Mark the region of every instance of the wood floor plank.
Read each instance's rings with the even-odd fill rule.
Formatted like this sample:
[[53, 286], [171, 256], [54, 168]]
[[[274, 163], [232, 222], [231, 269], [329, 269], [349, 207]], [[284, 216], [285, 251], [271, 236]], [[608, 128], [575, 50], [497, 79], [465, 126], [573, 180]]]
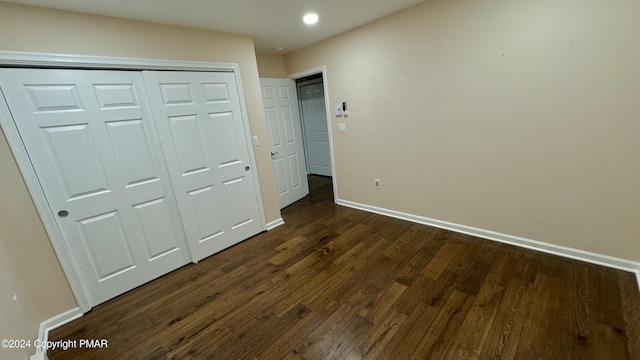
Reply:
[[373, 325], [370, 321], [358, 315], [359, 306], [354, 304], [345, 303], [314, 330], [303, 344], [295, 349], [303, 358], [312, 359], [341, 359], [345, 357], [356, 348], [356, 347], [350, 336], [358, 337], [364, 335]]
[[443, 358], [455, 336], [474, 300], [474, 297], [466, 293], [454, 289], [436, 316], [428, 330], [427, 335], [424, 336], [421, 341], [414, 350], [412, 357], [417, 358], [423, 357], [428, 358], [439, 359]]
[[[586, 358], [592, 353], [589, 342], [583, 340], [589, 338], [580, 336], [577, 314], [580, 312], [580, 308], [586, 306], [586, 297], [581, 300], [577, 300], [575, 289], [581, 287], [586, 288], [587, 284], [582, 282], [576, 277], [575, 266], [570, 262], [563, 261], [559, 267], [561, 274], [561, 281], [566, 281], [574, 284], [574, 289], [564, 286], [557, 289], [556, 301], [553, 302], [552, 311], [549, 315], [555, 320], [549, 334], [554, 338], [562, 339], [563, 347], [555, 351], [560, 356]], [[583, 317], [585, 328], [590, 322], [589, 317]], [[583, 277], [583, 282], [587, 279]]]
[[229, 319], [227, 323], [234, 333], [234, 337], [216, 350], [216, 356], [226, 359], [248, 359], [256, 357], [264, 346], [272, 342], [288, 329], [306, 316], [310, 311], [304, 304], [298, 304], [282, 316], [277, 316], [274, 311], [273, 307], [252, 317], [236, 318]]
[[[557, 293], [554, 291], [563, 283], [558, 279], [543, 273], [539, 273], [533, 286], [530, 297], [530, 305], [527, 309], [523, 326], [523, 331], [520, 337], [516, 354], [516, 358], [546, 358], [553, 355], [558, 347], [562, 345], [549, 340], [551, 329], [555, 320], [551, 317], [553, 306], [556, 301]], [[510, 306], [506, 302], [506, 306]]]
[[570, 300], [574, 325], [574, 331], [575, 341], [583, 357], [593, 354], [592, 344], [594, 335], [593, 330], [593, 321], [591, 305], [592, 296], [590, 291], [589, 280], [589, 268], [586, 266], [578, 266], [573, 269], [574, 276], [573, 281], [575, 285], [570, 291], [572, 296]]
[[357, 350], [357, 357], [363, 359], [380, 359], [383, 351], [387, 345], [396, 335], [408, 317], [407, 315], [392, 310], [384, 314], [384, 317], [375, 322], [371, 330], [363, 337], [363, 341], [359, 345]]
[[467, 315], [454, 338], [450, 348], [445, 357], [448, 359], [477, 359], [484, 344], [490, 330], [493, 326], [494, 319], [506, 290], [502, 287], [490, 282], [484, 282], [477, 295]]
[[306, 302], [310, 307], [314, 308], [329, 300], [340, 300], [347, 293], [357, 285], [361, 284], [362, 280], [366, 278], [366, 274], [371, 274], [367, 270], [381, 261], [384, 257], [380, 252], [387, 247], [389, 242], [384, 239], [379, 239], [376, 243], [372, 245], [348, 266], [332, 267], [326, 269], [318, 275], [319, 280], [318, 287], [310, 289]]
[[531, 300], [530, 293], [530, 283], [518, 279], [514, 279], [507, 288], [491, 326], [490, 331], [482, 348], [480, 357], [512, 359], [516, 358], [516, 354], [525, 321], [525, 316]]
[[592, 293], [601, 294], [607, 296], [596, 296], [592, 302], [594, 313], [598, 322], [605, 324], [617, 329], [624, 329], [625, 325], [624, 318], [622, 312], [620, 291], [619, 286], [617, 281], [605, 281], [604, 279], [610, 276], [611, 270], [600, 267], [596, 267], [590, 272], [591, 284], [591, 289]]
[[417, 237], [415, 241], [418, 241], [424, 244], [413, 256], [405, 266], [400, 270], [395, 279], [399, 283], [409, 286], [418, 276], [423, 270], [427, 263], [429, 263], [437, 251], [436, 242], [433, 238], [435, 231], [425, 236]]
[[279, 246], [275, 249], [279, 252], [270, 259], [269, 258], [269, 262], [275, 265], [280, 265], [290, 258], [296, 256], [306, 250], [304, 246], [297, 246], [307, 238], [303, 236], [299, 235]]
[[479, 259], [479, 255], [482, 250], [484, 242], [475, 239], [471, 240], [465, 238], [457, 234], [453, 235], [451, 234], [447, 243], [455, 242], [456, 250], [457, 251], [449, 253], [450, 259], [447, 259], [447, 263], [445, 267], [446, 270], [457, 274], [461, 274], [467, 271], [473, 262]]
[[419, 303], [398, 330], [395, 337], [391, 339], [388, 345], [381, 351], [382, 355], [379, 359], [412, 359], [414, 355], [414, 350], [420, 343], [425, 336], [429, 336], [428, 331], [439, 311], [439, 309], [424, 303]]
[[334, 301], [326, 304], [322, 307], [311, 311], [308, 315], [285, 331], [276, 339], [262, 348], [257, 356], [258, 359], [268, 360], [271, 359], [279, 359], [296, 354], [300, 355], [296, 349], [304, 344], [308, 336], [339, 308], [340, 303]]
[[391, 308], [394, 304], [403, 294], [407, 287], [392, 280], [385, 289], [377, 295], [375, 299], [367, 303], [364, 308], [359, 313], [359, 315], [369, 320], [373, 323], [376, 323], [388, 313], [389, 313]]
[[640, 296], [635, 275], [593, 265], [340, 206], [334, 204], [330, 178], [310, 176], [310, 195], [282, 210], [285, 224], [240, 243], [195, 264], [190, 264], [97, 307], [79, 319], [50, 332], [50, 340], [107, 338], [110, 347], [103, 349], [76, 349], [50, 351], [48, 359], [145, 359], [149, 360], [182, 359], [289, 359], [293, 360], [346, 359], [640, 359]]
[[640, 359], [640, 297], [637, 296], [638, 292], [638, 284], [632, 273], [619, 273], [619, 286], [622, 292], [622, 305], [626, 326], [625, 328], [628, 340], [628, 347], [629, 357], [632, 359]]
[[434, 279], [438, 279], [445, 270], [453, 260], [459, 251], [463, 249], [463, 246], [459, 243], [452, 240], [444, 243], [440, 249], [431, 261], [427, 264], [423, 270], [422, 275], [428, 278]]

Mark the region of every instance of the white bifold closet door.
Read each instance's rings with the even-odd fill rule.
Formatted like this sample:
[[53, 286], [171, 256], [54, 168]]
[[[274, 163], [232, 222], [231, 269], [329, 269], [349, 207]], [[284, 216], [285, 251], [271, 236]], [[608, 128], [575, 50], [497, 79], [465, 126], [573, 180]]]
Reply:
[[243, 123], [238, 90], [233, 73], [150, 71], [144, 71], [143, 75], [162, 144], [193, 260], [197, 261], [258, 233], [262, 230], [258, 202], [258, 197], [251, 168], [247, 133]]
[[0, 86], [60, 232], [91, 306], [101, 303], [171, 271], [191, 261], [198, 261], [262, 231], [258, 195], [249, 154], [248, 134], [240, 106], [240, 97], [233, 73], [115, 71], [54, 69], [0, 69]]
[[96, 305], [160, 276], [189, 262], [190, 258], [166, 167], [145, 94], [141, 72], [25, 69], [0, 69], [0, 86], [72, 259], [91, 305]]

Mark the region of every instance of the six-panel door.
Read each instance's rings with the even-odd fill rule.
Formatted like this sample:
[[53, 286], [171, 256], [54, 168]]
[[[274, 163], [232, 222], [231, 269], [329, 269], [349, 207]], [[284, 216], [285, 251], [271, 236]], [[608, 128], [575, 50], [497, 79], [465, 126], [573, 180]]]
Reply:
[[302, 136], [300, 119], [294, 82], [289, 79], [269, 79], [260, 79], [267, 123], [271, 142], [271, 149], [278, 190], [280, 207], [283, 208], [304, 197], [309, 193]]
[[153, 105], [153, 111], [182, 218], [192, 258], [197, 261], [254, 235], [262, 230], [257, 190], [251, 165], [246, 131], [242, 116], [238, 91], [233, 73], [149, 71], [143, 73], [149, 99]]
[[310, 173], [325, 176], [332, 176], [331, 161], [328, 130], [326, 115], [323, 83], [318, 83], [305, 85], [300, 88], [301, 103], [304, 122]]
[[189, 255], [172, 189], [146, 98], [142, 77], [139, 72], [23, 69], [1, 69], [0, 85], [59, 228], [65, 241], [92, 306], [98, 304], [166, 273], [189, 262]]

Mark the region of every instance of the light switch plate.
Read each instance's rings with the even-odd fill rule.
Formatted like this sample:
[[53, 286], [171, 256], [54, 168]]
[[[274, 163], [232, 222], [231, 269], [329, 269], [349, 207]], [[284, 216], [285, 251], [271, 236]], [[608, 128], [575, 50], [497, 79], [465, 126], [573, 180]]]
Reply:
[[346, 133], [346, 123], [339, 123], [338, 126], [338, 131], [341, 133]]
[[259, 146], [259, 141], [258, 136], [254, 136], [252, 137], [253, 143], [254, 146]]

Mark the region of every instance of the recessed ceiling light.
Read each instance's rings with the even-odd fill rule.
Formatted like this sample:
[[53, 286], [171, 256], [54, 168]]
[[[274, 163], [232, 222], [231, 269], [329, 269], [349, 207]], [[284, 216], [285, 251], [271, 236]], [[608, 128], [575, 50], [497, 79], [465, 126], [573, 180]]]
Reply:
[[315, 13], [310, 13], [305, 15], [304, 14], [303, 20], [305, 24], [310, 25], [314, 24], [318, 22], [319, 16]]

